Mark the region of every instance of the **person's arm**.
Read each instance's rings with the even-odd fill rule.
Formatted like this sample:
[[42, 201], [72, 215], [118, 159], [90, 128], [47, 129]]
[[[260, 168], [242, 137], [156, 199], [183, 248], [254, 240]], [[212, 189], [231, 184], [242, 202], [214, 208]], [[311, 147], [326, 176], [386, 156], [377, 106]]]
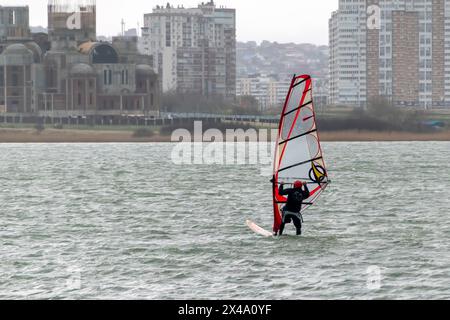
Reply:
[[279, 188], [278, 192], [280, 195], [281, 196], [288, 196], [291, 191], [291, 189], [284, 189], [284, 184], [281, 184], [280, 186], [280, 190]]
[[279, 187], [279, 194], [282, 195], [283, 195], [284, 191], [284, 186], [282, 183]]
[[308, 187], [306, 183], [304, 184], [304, 188], [305, 190], [303, 192], [304, 199], [306, 199], [310, 197], [310, 192]]

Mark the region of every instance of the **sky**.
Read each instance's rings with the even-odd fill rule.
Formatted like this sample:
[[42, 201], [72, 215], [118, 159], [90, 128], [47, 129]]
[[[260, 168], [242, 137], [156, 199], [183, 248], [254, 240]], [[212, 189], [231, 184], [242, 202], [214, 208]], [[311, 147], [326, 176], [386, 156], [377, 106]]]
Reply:
[[[328, 45], [328, 21], [332, 12], [338, 8], [338, 0], [278, 0], [274, 1], [262, 0], [216, 0], [216, 5], [237, 9], [237, 41], [255, 41], [259, 42], [263, 40], [276, 41], [280, 43], [292, 42], [297, 43], [311, 43], [319, 45]], [[156, 5], [165, 5], [168, 0], [97, 0], [97, 34], [111, 36], [119, 34], [121, 30], [121, 19], [125, 19], [126, 29], [137, 28], [138, 22], [142, 26], [144, 13], [150, 13]], [[28, 5], [30, 9], [30, 25], [47, 27], [47, 0], [1, 0], [0, 5], [6, 6], [11, 5]], [[201, 1], [208, 2], [208, 0], [175, 0], [169, 2], [174, 6], [181, 5], [185, 7], [196, 7]]]

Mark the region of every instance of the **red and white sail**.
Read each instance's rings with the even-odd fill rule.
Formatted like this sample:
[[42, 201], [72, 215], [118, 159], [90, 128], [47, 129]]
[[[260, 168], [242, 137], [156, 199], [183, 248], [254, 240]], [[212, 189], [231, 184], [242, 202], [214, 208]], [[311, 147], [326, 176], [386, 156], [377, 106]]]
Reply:
[[273, 192], [274, 210], [274, 222], [273, 231], [278, 233], [281, 223], [281, 209], [285, 204], [287, 199], [279, 195], [278, 188], [281, 183], [288, 184], [292, 184], [298, 180], [302, 181], [308, 184], [311, 195], [309, 199], [305, 200], [302, 212], [312, 206], [319, 196], [326, 188], [329, 182], [316, 124], [316, 118], [312, 96], [312, 81], [310, 75], [301, 75], [293, 78], [280, 119], [279, 132], [275, 152]]

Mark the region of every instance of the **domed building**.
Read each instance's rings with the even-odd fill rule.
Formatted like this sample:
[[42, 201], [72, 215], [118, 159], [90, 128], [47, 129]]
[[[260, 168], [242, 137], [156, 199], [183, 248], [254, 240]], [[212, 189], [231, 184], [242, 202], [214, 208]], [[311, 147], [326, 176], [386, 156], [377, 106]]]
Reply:
[[[7, 32], [0, 27], [0, 112], [30, 113], [47, 118], [63, 118], [109, 116], [112, 124], [117, 117], [136, 116], [156, 116], [159, 112], [159, 100], [160, 93], [158, 76], [152, 69], [152, 56], [142, 55], [137, 51], [137, 37], [115, 37], [112, 42], [97, 41], [95, 33], [96, 27], [96, 5], [78, 7], [75, 3], [69, 11], [65, 6], [56, 6], [57, 0], [52, 0], [48, 7], [49, 29], [48, 36], [42, 33], [30, 35], [28, 21], [28, 7], [0, 7], [0, 11], [10, 10], [13, 15], [21, 17], [21, 26], [14, 25], [13, 30], [22, 30], [14, 38], [2, 37]], [[69, 29], [69, 22], [74, 13], [82, 15], [81, 26]]]
[[[55, 79], [55, 81], [48, 81], [48, 88], [57, 88], [55, 93], [53, 89], [41, 95], [40, 104], [40, 109], [56, 111], [59, 115], [64, 112], [77, 115], [99, 115], [122, 116], [130, 115], [139, 116], [157, 115], [159, 110], [159, 95], [158, 77], [150, 66], [152, 62], [151, 56], [139, 55], [136, 45], [134, 52], [129, 46], [125, 55], [118, 50], [122, 47], [114, 45], [121, 42], [121, 37], [114, 39], [114, 43], [91, 41], [81, 42], [76, 48], [66, 48], [63, 56], [60, 49], [47, 51], [44, 63], [48, 72], [47, 79]], [[51, 100], [45, 97], [51, 94]], [[47, 104], [52, 100], [52, 106]], [[58, 48], [64, 46], [59, 43]]]

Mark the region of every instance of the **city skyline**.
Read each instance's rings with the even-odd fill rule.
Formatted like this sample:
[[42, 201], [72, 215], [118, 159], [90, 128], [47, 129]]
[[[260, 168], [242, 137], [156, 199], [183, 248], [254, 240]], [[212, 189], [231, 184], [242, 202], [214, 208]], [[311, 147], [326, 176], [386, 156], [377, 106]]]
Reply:
[[[304, 2], [300, 3], [289, 0], [283, 0], [277, 1], [276, 5], [253, 0], [242, 1], [232, 0], [214, 1], [218, 7], [223, 6], [237, 9], [237, 41], [253, 41], [260, 42], [264, 40], [283, 43], [291, 42], [298, 43], [311, 43], [319, 45], [328, 45], [328, 20], [331, 12], [338, 8], [338, 0], [325, 0], [318, 2]], [[156, 5], [166, 5], [167, 1], [152, 1], [144, 2], [140, 0], [131, 0], [127, 1], [128, 6], [124, 8], [119, 1], [97, 0], [98, 14], [97, 25], [98, 35], [109, 36], [115, 36], [121, 32], [121, 19], [125, 20], [125, 29], [135, 28], [143, 26], [143, 17], [145, 13], [151, 13]], [[47, 6], [48, 0], [3, 0], [1, 6], [21, 6], [28, 5], [30, 9], [30, 25], [47, 27]], [[170, 1], [172, 6], [197, 7], [201, 0]], [[258, 12], [258, 17], [254, 16], [254, 12]], [[275, 23], [267, 23], [268, 19]], [[302, 11], [309, 14], [302, 15]]]

